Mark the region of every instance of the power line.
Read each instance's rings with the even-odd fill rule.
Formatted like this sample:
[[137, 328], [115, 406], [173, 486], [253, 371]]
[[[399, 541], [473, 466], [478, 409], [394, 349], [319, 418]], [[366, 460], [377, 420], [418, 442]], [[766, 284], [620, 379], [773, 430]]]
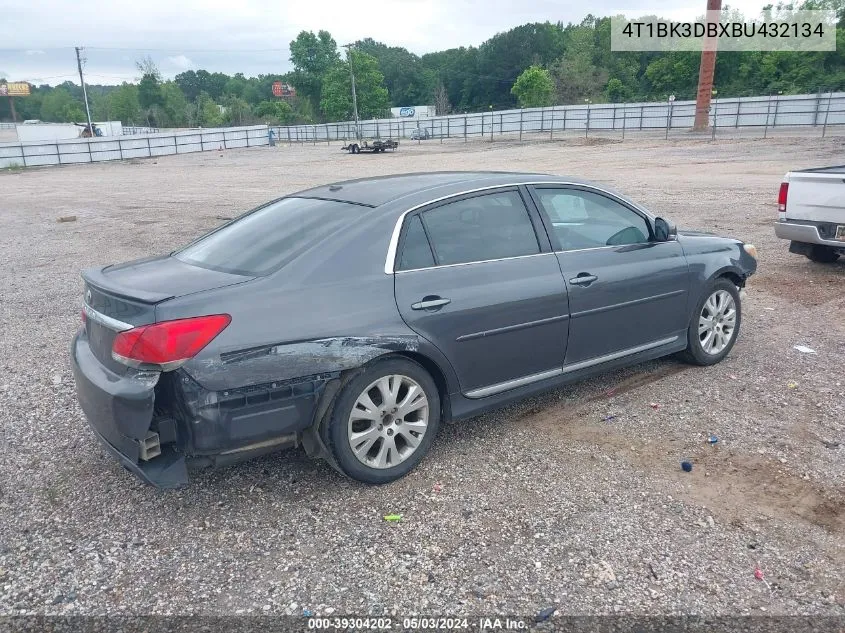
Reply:
[[238, 49], [234, 48], [228, 49], [196, 49], [174, 48], [126, 47], [101, 47], [91, 46], [93, 47], [86, 47], [90, 50], [113, 51], [137, 51], [150, 52], [173, 53], [219, 53], [223, 54], [232, 53], [280, 52], [289, 52], [289, 47], [281, 48], [249, 49]]
[[[87, 46], [85, 50], [112, 51], [137, 51], [152, 52], [175, 53], [195, 53], [199, 52], [222, 53], [284, 52], [289, 51], [289, 47], [279, 48], [260, 48], [242, 49], [238, 48], [220, 49], [188, 49], [179, 47], [171, 48], [139, 46], [137, 47], [129, 47]], [[63, 46], [61, 47], [17, 48], [0, 47], [0, 52], [20, 52], [25, 53], [32, 50], [45, 51], [60, 51], [76, 48], [72, 46]]]

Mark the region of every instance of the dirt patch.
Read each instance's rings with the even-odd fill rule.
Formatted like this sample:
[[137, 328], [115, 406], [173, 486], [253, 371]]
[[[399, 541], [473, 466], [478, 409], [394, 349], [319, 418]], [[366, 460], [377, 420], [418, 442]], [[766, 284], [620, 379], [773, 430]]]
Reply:
[[[530, 411], [519, 422], [539, 429], [557, 441], [586, 443], [600, 447], [602, 452], [620, 457], [636, 467], [658, 473], [669, 492], [680, 485], [683, 498], [709, 508], [722, 519], [740, 527], [757, 517], [780, 520], [794, 518], [823, 528], [835, 534], [845, 534], [845, 489], [838, 487], [824, 487], [808, 480], [776, 460], [760, 455], [750, 455], [702, 442], [690, 448], [689, 438], [682, 430], [676, 437], [648, 438], [634, 437], [615, 428], [610, 420], [604, 425], [583, 422], [590, 418], [588, 404], [631, 392], [692, 368], [681, 364], [668, 364], [651, 371], [639, 373], [620, 382], [609, 390], [590, 395], [562, 406]], [[693, 471], [687, 474], [680, 469], [679, 455], [693, 464]], [[839, 552], [845, 561], [845, 552]]]

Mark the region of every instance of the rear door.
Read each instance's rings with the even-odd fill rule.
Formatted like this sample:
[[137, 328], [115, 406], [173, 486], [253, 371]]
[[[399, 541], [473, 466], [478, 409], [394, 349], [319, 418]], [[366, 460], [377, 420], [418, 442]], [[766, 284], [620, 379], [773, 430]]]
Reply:
[[644, 214], [615, 197], [590, 187], [535, 186], [532, 191], [542, 212], [569, 291], [570, 329], [565, 365], [597, 364], [610, 355], [622, 356], [669, 344], [684, 336], [688, 323], [689, 271], [681, 246], [677, 241], [657, 242], [653, 240], [651, 222]]
[[518, 189], [513, 187], [450, 199], [406, 216], [396, 259], [395, 292], [399, 310], [407, 325], [434, 344], [450, 360], [458, 376], [463, 393], [469, 397], [483, 397], [560, 374], [566, 348], [568, 309], [565, 285], [555, 256], [551, 251], [536, 212], [530, 213]]

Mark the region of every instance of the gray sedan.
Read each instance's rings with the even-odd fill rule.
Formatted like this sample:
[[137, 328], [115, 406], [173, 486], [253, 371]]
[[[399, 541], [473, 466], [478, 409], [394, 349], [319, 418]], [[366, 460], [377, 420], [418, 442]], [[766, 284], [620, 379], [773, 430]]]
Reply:
[[676, 231], [672, 223], [602, 185], [550, 175], [464, 172], [415, 174], [357, 180], [315, 188], [272, 201], [228, 223], [170, 255], [85, 271], [83, 325], [72, 343], [71, 355], [80, 403], [95, 434], [122, 465], [149, 483], [166, 488], [187, 483], [189, 469], [223, 465], [297, 444], [351, 478], [370, 484], [386, 483], [405, 475], [425, 457], [441, 422], [473, 416], [546, 389], [626, 365], [677, 353], [694, 364], [709, 365], [722, 361], [737, 340], [741, 319], [740, 289], [757, 268], [754, 246], [704, 233]]

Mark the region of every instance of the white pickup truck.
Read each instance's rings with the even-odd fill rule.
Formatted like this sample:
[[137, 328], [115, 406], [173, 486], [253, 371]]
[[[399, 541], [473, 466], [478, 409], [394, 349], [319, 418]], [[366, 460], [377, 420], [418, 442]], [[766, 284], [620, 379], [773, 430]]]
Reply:
[[824, 263], [834, 263], [841, 254], [845, 254], [845, 166], [836, 166], [788, 172], [780, 186], [778, 201], [779, 218], [775, 226], [776, 237], [790, 240], [790, 252], [804, 255], [813, 261]]

